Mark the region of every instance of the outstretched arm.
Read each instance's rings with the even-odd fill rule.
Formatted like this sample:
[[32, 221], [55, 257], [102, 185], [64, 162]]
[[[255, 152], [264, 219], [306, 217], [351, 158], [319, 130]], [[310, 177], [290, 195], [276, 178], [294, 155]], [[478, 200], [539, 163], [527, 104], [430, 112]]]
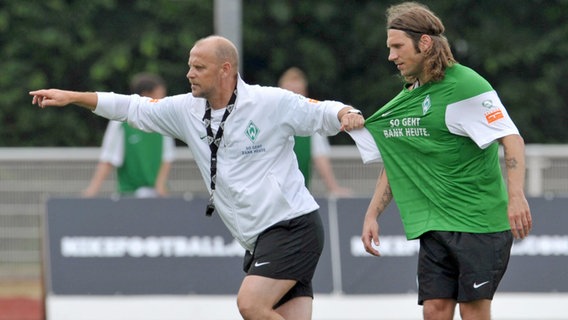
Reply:
[[507, 176], [508, 200], [508, 214], [511, 230], [515, 238], [522, 239], [528, 235], [532, 228], [532, 219], [529, 206], [524, 194], [525, 171], [524, 142], [521, 136], [517, 135], [510, 135], [499, 139], [504, 148], [504, 153]]
[[373, 245], [379, 246], [379, 231], [378, 218], [380, 215], [386, 208], [391, 201], [393, 197], [392, 193], [385, 170], [383, 169], [379, 176], [375, 190], [364, 219], [362, 234], [361, 239], [367, 252], [378, 257], [380, 255], [379, 251], [374, 248]]
[[75, 104], [88, 109], [95, 110], [98, 100], [97, 94], [93, 92], [84, 92], [68, 91], [56, 89], [43, 89], [29, 92], [32, 97], [33, 95], [32, 104], [37, 104], [40, 108], [51, 107], [62, 107], [71, 104]]

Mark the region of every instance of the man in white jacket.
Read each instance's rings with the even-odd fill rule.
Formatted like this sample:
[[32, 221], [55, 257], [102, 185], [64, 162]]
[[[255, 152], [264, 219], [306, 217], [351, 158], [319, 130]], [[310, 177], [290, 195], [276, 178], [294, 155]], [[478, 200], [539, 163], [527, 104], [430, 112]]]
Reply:
[[136, 95], [121, 95], [112, 93], [76, 92], [53, 89], [32, 91], [33, 101], [41, 107], [75, 104], [90, 109], [96, 114], [112, 120], [126, 121], [133, 127], [174, 137], [186, 142], [191, 150], [211, 194], [211, 200], [207, 210], [208, 215], [215, 210], [233, 235], [247, 251], [245, 262], [246, 276], [241, 285], [237, 299], [239, 311], [244, 319], [311, 319], [313, 294], [311, 281], [323, 247], [323, 232], [317, 204], [305, 186], [293, 152], [294, 136], [309, 136], [317, 132], [326, 135], [333, 135], [342, 130], [347, 131], [363, 127], [364, 120], [359, 111], [340, 102], [328, 101], [319, 102], [279, 88], [248, 85], [238, 75], [238, 53], [231, 41], [219, 36], [210, 36], [196, 42], [189, 54], [187, 77], [191, 85], [191, 93], [154, 100]]

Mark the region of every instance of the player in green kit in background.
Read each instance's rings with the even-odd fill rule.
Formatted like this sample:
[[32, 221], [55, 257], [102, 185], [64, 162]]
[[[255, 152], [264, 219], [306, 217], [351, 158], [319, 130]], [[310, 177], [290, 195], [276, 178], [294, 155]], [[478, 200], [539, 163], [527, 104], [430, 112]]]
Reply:
[[[366, 120], [365, 128], [352, 133], [365, 162], [384, 160], [384, 170], [380, 175], [363, 223], [362, 240], [367, 253], [378, 256], [379, 232], [378, 217], [394, 197], [400, 212], [407, 238], [420, 240], [418, 271], [418, 301], [423, 307], [423, 319], [452, 320], [457, 303], [462, 319], [491, 319], [491, 301], [508, 264], [513, 238], [525, 238], [533, 226], [529, 206], [524, 194], [524, 142], [497, 94], [488, 82], [474, 71], [456, 62], [453, 57], [440, 19], [425, 6], [414, 2], [408, 2], [390, 7], [387, 11], [387, 46], [390, 52], [388, 59], [395, 64], [406, 84], [398, 95]], [[507, 183], [503, 179], [498, 156], [499, 142], [504, 147]]]
[[[132, 127], [125, 122], [109, 121], [103, 140], [99, 162], [88, 187], [83, 191], [83, 197], [93, 197], [98, 194], [103, 182], [116, 167], [117, 178], [117, 192], [122, 196], [134, 196], [140, 198], [168, 196], [167, 181], [175, 155], [175, 142], [173, 138], [154, 133], [145, 132]], [[132, 78], [130, 89], [132, 93], [156, 99], [160, 99], [166, 96], [167, 91], [165, 82], [160, 76], [149, 73], [139, 73]]]

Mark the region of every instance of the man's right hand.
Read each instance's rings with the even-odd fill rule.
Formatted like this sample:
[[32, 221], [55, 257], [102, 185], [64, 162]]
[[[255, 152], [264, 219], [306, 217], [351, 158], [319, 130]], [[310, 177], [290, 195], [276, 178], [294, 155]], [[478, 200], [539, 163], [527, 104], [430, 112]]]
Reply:
[[62, 107], [71, 104], [76, 104], [94, 111], [98, 100], [97, 94], [93, 92], [83, 92], [67, 91], [56, 89], [43, 89], [29, 92], [32, 97], [33, 95], [32, 104], [37, 104], [41, 108], [53, 106], [56, 107]]

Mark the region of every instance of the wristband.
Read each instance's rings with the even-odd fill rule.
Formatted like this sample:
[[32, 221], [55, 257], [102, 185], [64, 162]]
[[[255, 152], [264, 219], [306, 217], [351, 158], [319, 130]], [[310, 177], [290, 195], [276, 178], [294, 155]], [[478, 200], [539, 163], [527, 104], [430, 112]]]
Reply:
[[351, 109], [346, 112], [348, 114], [352, 113], [357, 114], [362, 116], [362, 112], [360, 110], [356, 109]]

